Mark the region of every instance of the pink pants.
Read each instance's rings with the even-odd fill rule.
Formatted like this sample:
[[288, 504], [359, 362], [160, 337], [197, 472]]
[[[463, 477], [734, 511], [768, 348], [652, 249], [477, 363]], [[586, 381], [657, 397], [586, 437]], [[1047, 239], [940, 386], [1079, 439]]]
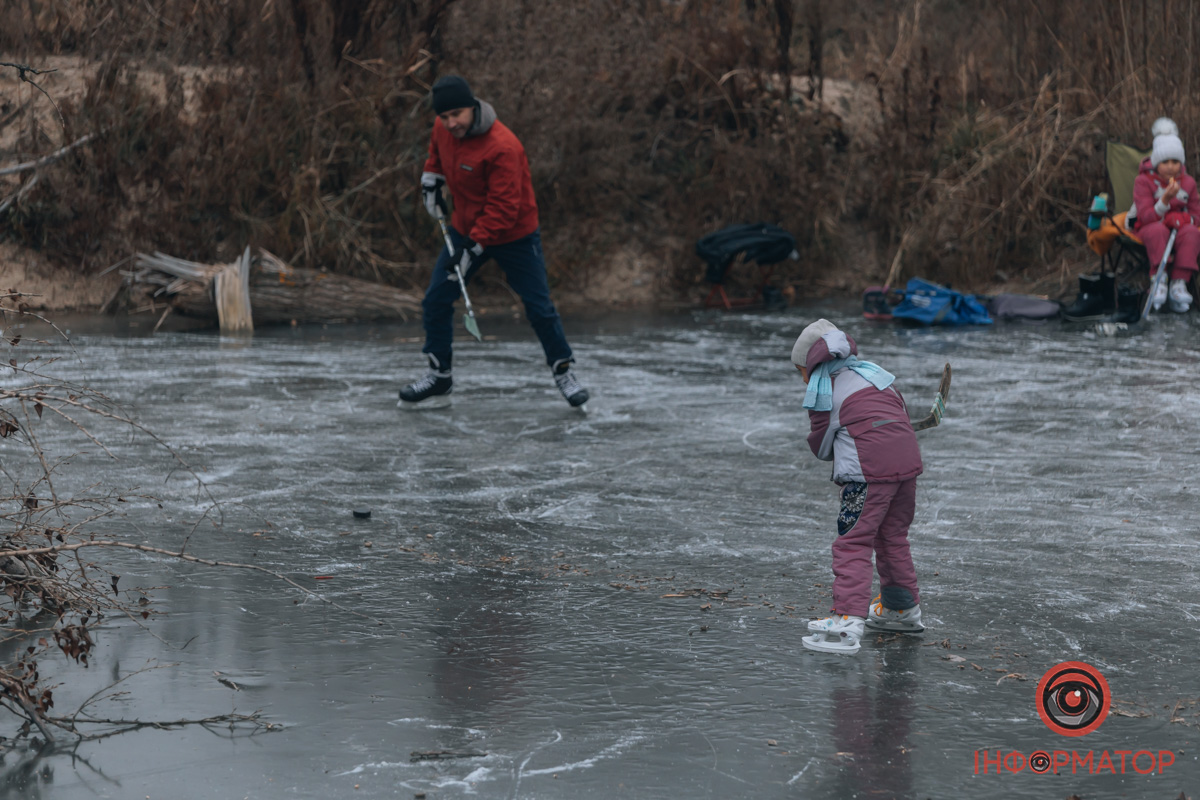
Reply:
[[[1198, 269], [1197, 258], [1200, 253], [1200, 230], [1194, 226], [1188, 225], [1178, 229], [1172, 252], [1172, 260], [1169, 276], [1172, 280], [1176, 279], [1189, 280]], [[1171, 231], [1163, 222], [1150, 222], [1138, 228], [1137, 235], [1145, 244], [1150, 264], [1150, 275], [1155, 275], [1162, 260]]]
[[[832, 613], [866, 617], [869, 609], [873, 574], [871, 557], [874, 552], [882, 592], [885, 598], [898, 596], [919, 604], [917, 577], [911, 556], [907, 534], [915, 512], [916, 482], [914, 478], [898, 483], [847, 484], [841, 491], [841, 509], [838, 521], [839, 534], [832, 547], [834, 579]], [[901, 609], [912, 606], [902, 602]]]

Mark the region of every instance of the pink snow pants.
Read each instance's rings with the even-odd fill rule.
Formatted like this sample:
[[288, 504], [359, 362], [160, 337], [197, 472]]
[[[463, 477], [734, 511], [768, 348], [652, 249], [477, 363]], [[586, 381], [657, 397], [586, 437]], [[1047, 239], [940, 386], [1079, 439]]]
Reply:
[[[1188, 225], [1178, 229], [1172, 252], [1172, 261], [1168, 278], [1173, 279], [1189, 280], [1198, 269], [1197, 259], [1200, 254], [1200, 230], [1194, 226]], [[1150, 264], [1150, 276], [1155, 275], [1162, 260], [1171, 231], [1163, 222], [1150, 222], [1137, 229], [1137, 235], [1145, 244]]]
[[870, 606], [873, 573], [872, 558], [873, 552], [884, 596], [909, 593], [914, 604], [919, 603], [917, 577], [911, 556], [907, 534], [915, 512], [916, 478], [897, 483], [848, 484], [842, 488], [838, 528], [839, 534], [832, 547], [834, 579], [832, 613], [866, 617]]

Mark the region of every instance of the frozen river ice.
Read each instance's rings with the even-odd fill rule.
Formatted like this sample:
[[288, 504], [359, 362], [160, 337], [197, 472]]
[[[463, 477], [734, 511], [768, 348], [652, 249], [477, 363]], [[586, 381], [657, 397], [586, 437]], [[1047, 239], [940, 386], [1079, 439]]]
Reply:
[[[482, 317], [486, 342], [459, 341], [452, 409], [408, 414], [395, 408], [397, 387], [421, 372], [417, 325], [261, 330], [247, 343], [206, 332], [116, 333], [79, 325], [58, 373], [110, 394], [198, 466], [225, 510], [220, 527], [204, 523], [190, 539], [193, 553], [277, 569], [365, 617], [324, 605], [264, 576], [130, 557], [123, 568], [155, 591], [154, 640], [124, 621], [103, 626], [91, 670], [59, 665], [59, 710], [145, 665], [173, 665], [132, 677], [114, 706], [122, 717], [173, 719], [259, 709], [283, 730], [235, 739], [199, 729], [138, 731], [32, 762], [9, 755], [0, 797], [43, 798], [643, 798], [1157, 798], [1200, 794], [1200, 531], [1196, 499], [1200, 478], [1200, 327], [1197, 315], [1161, 319], [1144, 332], [1107, 336], [1061, 323], [919, 330], [866, 322], [848, 305], [772, 313], [619, 316], [567, 321], [581, 379], [593, 390], [588, 417], [572, 412], [557, 394], [532, 335], [522, 323]], [[911, 537], [928, 631], [921, 637], [868, 636], [857, 657], [814, 654], [799, 645], [807, 620], [828, 611], [836, 498], [827, 467], [808, 453], [801, 383], [788, 358], [799, 329], [824, 315], [856, 335], [862, 355], [893, 371], [915, 417], [926, 414], [945, 361], [955, 368], [949, 409], [942, 427], [919, 434], [925, 462]], [[151, 445], [127, 435], [115, 442], [116, 462], [89, 455], [90, 478], [163, 496], [165, 509], [133, 503], [125, 536], [169, 548], [184, 538], [200, 502]], [[1048, 667], [1081, 660], [1101, 670], [1112, 692], [1112, 712], [1097, 732], [1071, 739], [1052, 733], [1037, 715], [1034, 687]], [[1171, 765], [1142, 774], [1147, 761], [1091, 771], [978, 773], [978, 756], [1041, 751], [1148, 752]], [[414, 752], [449, 751], [460, 758], [413, 760]]]

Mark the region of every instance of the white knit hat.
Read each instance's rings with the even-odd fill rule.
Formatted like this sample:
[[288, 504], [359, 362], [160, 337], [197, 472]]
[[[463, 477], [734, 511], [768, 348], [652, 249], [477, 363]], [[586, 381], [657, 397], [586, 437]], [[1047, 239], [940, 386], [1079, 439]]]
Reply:
[[1182, 163], [1186, 163], [1184, 147], [1182, 141], [1177, 135], [1169, 134], [1155, 136], [1150, 158], [1153, 167], [1157, 167], [1163, 160], [1175, 159]]
[[808, 325], [799, 336], [793, 348], [791, 358], [794, 365], [806, 368], [808, 352], [817, 341], [826, 333], [839, 330], [834, 324], [823, 318]]

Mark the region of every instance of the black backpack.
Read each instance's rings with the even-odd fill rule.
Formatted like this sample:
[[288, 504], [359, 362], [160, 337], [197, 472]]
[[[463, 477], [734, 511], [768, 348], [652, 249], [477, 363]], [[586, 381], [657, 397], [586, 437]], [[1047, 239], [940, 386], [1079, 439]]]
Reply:
[[796, 248], [795, 239], [792, 235], [778, 226], [766, 223], [733, 225], [703, 237], [696, 242], [696, 253], [707, 263], [706, 280], [711, 283], [724, 284], [727, 269], [739, 254], [743, 254], [746, 261], [754, 261], [760, 265], [773, 264], [782, 261], [795, 253]]

